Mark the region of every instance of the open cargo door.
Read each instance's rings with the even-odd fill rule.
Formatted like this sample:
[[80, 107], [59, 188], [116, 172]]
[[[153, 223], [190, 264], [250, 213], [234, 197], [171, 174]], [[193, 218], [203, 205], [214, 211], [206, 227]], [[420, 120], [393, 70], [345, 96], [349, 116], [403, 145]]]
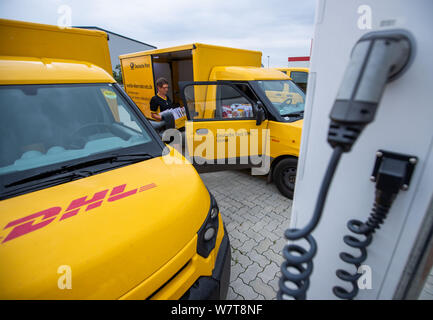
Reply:
[[154, 87], [153, 76], [152, 57], [149, 55], [144, 55], [140, 56], [136, 56], [120, 59], [124, 88], [126, 92], [137, 105], [147, 118], [151, 118], [149, 106], [151, 97], [155, 95], [156, 91]]

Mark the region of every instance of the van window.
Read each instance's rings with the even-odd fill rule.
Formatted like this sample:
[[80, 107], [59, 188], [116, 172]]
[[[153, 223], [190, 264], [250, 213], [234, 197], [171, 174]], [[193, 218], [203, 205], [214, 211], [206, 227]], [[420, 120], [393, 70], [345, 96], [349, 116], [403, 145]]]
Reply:
[[40, 85], [0, 86], [0, 175], [42, 167], [109, 151], [119, 150], [124, 148], [144, 144], [153, 143], [151, 137], [127, 102], [111, 84], [87, 85]]
[[233, 87], [229, 85], [219, 85], [218, 88], [217, 108], [220, 112], [219, 116], [223, 119], [244, 118], [254, 118], [252, 105], [250, 101], [238, 91]]
[[[254, 118], [254, 110], [251, 102], [247, 97], [247, 92], [243, 92], [242, 86], [237, 89], [230, 85], [195, 85], [187, 86], [184, 90], [188, 111], [191, 119], [196, 120], [219, 120], [242, 119], [250, 119]], [[246, 89], [251, 90], [246, 85]]]
[[298, 114], [302, 114], [304, 110], [305, 104], [305, 95], [303, 91], [290, 80], [261, 80], [257, 82], [259, 87], [263, 92], [271, 103], [271, 104], [275, 109], [282, 117], [286, 117], [292, 115]]
[[293, 71], [292, 71], [290, 76], [291, 76], [292, 81], [296, 83], [305, 93], [306, 91], [307, 84], [308, 78], [308, 74], [307, 72]]

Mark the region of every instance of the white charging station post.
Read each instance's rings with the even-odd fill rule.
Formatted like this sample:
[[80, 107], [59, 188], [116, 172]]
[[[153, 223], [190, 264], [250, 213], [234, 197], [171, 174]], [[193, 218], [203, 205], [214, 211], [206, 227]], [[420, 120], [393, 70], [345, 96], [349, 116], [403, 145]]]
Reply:
[[311, 60], [302, 138], [291, 224], [291, 228], [303, 228], [311, 219], [317, 196], [332, 150], [327, 141], [330, 120], [329, 115], [333, 105], [354, 45], [366, 33], [379, 30], [402, 29], [409, 31], [415, 39], [415, 51], [411, 66], [400, 78], [387, 85], [374, 121], [367, 127], [348, 153], [343, 155], [332, 182], [320, 223], [313, 233], [319, 248], [314, 259], [314, 270], [310, 278], [310, 287], [307, 294], [307, 299], [336, 299], [331, 289], [337, 285], [351, 289], [349, 285], [336, 277], [336, 269], [351, 269], [339, 257], [340, 252], [360, 254], [343, 243], [343, 236], [350, 234], [346, 225], [349, 219], [367, 220], [374, 200], [375, 185], [370, 180], [378, 149], [398, 153], [415, 155], [418, 161], [408, 190], [400, 192], [394, 202], [385, 222], [374, 235], [374, 240], [368, 248], [368, 257], [365, 263], [364, 285], [360, 289], [356, 299], [416, 298], [430, 265], [427, 258], [433, 254], [431, 238], [433, 226], [433, 44], [431, 33], [433, 29], [433, 2], [429, 0], [410, 1], [402, 0], [355, 0], [351, 1], [331, 0], [320, 0], [317, 5], [314, 39]]

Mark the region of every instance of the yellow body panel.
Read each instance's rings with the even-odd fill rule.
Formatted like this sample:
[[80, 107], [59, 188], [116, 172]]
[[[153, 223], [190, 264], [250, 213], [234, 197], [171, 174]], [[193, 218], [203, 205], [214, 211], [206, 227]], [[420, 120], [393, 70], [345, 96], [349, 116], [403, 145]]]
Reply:
[[275, 69], [284, 73], [290, 77], [290, 73], [293, 71], [300, 72], [304, 72], [309, 73], [309, 68], [299, 67], [292, 67], [288, 68], [275, 68]]
[[[153, 300], [168, 300], [179, 299], [194, 283], [200, 276], [210, 276], [215, 265], [216, 260], [224, 234], [224, 230], [221, 226], [218, 231], [215, 248], [206, 259], [196, 253], [197, 243], [197, 235], [174, 257], [166, 264], [151, 276], [119, 299], [142, 299], [147, 298], [161, 286], [161, 279], [169, 279], [179, 271], [180, 267], [186, 266], [160, 290], [154, 295], [149, 298]], [[222, 226], [222, 217], [219, 213], [219, 225]]]
[[[187, 121], [186, 126], [186, 138], [189, 155], [194, 155], [207, 160], [214, 160], [230, 158], [240, 158], [244, 157], [262, 155], [263, 143], [266, 137], [262, 136], [267, 131], [262, 131], [268, 128], [268, 121], [263, 121], [258, 127], [255, 120], [227, 120], [225, 121], [201, 121], [195, 122], [191, 121]], [[200, 134], [200, 129], [207, 129], [206, 134]], [[250, 143], [253, 140], [255, 148], [251, 148]]]
[[[184, 276], [153, 298], [179, 298], [200, 275], [210, 275], [213, 268], [216, 250], [206, 259], [198, 258], [195, 251], [197, 232], [206, 218], [210, 205], [209, 193], [191, 164], [166, 164], [183, 157], [172, 149], [170, 154], [67, 183], [0, 201], [0, 222], [2, 226], [0, 250], [0, 299], [89, 299], [146, 298], [173, 276], [172, 271], [178, 270], [189, 260], [188, 276]], [[10, 222], [53, 207], [60, 207], [61, 211], [45, 226], [4, 242], [11, 228], [5, 228]], [[105, 199], [100, 206], [88, 207], [83, 206], [77, 214], [61, 220], [65, 210], [72, 200], [87, 196], [88, 201], [94, 194], [126, 183], [125, 192], [137, 189], [135, 193], [115, 201]], [[72, 290], [62, 290], [58, 288], [58, 268], [64, 265], [70, 266], [72, 273]], [[33, 226], [49, 221], [45, 216], [33, 218]], [[223, 233], [222, 220], [220, 222], [218, 246]], [[184, 182], [188, 180], [188, 187], [176, 192]]]
[[[194, 81], [209, 81], [212, 71], [215, 67], [226, 66], [253, 67], [261, 67], [261, 59], [262, 53], [259, 51], [246, 50], [226, 47], [201, 44], [195, 44], [196, 48], [193, 52], [193, 61]], [[240, 80], [238, 79], [230, 79], [233, 80]]]
[[301, 137], [303, 122], [303, 120], [298, 120], [298, 121], [289, 123], [270, 121], [269, 122], [268, 126], [270, 134], [270, 157], [274, 159], [280, 156], [289, 155], [299, 157]]
[[[273, 121], [263, 121], [260, 126], [256, 125], [255, 120], [236, 120], [232, 121], [207, 121], [194, 122], [188, 121], [186, 124], [186, 138], [188, 154], [208, 160], [216, 160], [221, 159], [240, 158], [251, 156], [262, 155], [262, 150], [272, 159], [287, 155], [299, 157], [303, 120], [299, 120], [295, 122], [289, 123]], [[268, 140], [270, 144], [268, 149], [264, 144], [267, 140], [265, 133], [270, 135]], [[208, 129], [207, 134], [199, 134], [200, 129]], [[251, 141], [258, 142], [257, 147], [252, 148]], [[214, 144], [206, 144], [205, 141], [210, 141]], [[266, 128], [270, 131], [261, 131]]]
[[17, 21], [0, 19], [0, 56], [12, 56], [42, 58], [50, 58], [83, 61], [98, 66], [103, 69], [110, 75], [112, 75], [112, 69], [106, 33], [101, 31], [87, 30], [75, 28], [61, 28], [57, 26]]
[[276, 70], [272, 69], [268, 69], [256, 67], [251, 67], [243, 66], [245, 67], [227, 66], [217, 67], [213, 68], [209, 81], [225, 80], [232, 81], [230, 80], [241, 81], [268, 80], [289, 80], [289, 77]]
[[0, 56], [0, 85], [13, 84], [51, 84], [74, 83], [114, 83], [115, 81], [110, 74], [101, 68], [88, 62], [83, 62], [68, 60], [64, 60], [44, 58], [43, 59], [27, 57], [8, 57]]
[[149, 50], [132, 53], [124, 54], [119, 56], [119, 59], [122, 59], [136, 57], [144, 55], [160, 54], [180, 51], [191, 50], [194, 48], [194, 44], [186, 44], [188, 45], [183, 45], [165, 48]]

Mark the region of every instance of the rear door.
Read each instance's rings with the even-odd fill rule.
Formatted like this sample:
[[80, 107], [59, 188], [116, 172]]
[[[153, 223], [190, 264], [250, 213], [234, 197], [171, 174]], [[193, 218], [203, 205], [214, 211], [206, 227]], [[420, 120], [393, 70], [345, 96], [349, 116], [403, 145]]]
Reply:
[[257, 117], [258, 99], [247, 82], [215, 81], [217, 82], [181, 82], [181, 92], [187, 114], [186, 128], [185, 133], [186, 153], [199, 172], [244, 168], [262, 166], [262, 156], [269, 144], [265, 143], [269, 137], [267, 131], [268, 123], [266, 119], [257, 124]]
[[121, 67], [124, 85], [124, 89], [128, 95], [140, 109], [147, 118], [151, 118], [150, 109], [150, 99], [154, 96], [156, 92], [154, 87], [152, 61], [152, 57], [149, 55], [143, 55], [139, 56], [135, 56], [121, 59]]

